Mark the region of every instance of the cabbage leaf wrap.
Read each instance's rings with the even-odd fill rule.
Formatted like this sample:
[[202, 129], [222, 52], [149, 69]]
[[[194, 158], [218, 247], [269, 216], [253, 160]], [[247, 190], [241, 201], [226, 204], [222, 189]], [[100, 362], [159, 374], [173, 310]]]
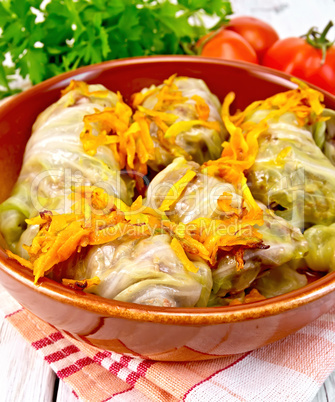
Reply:
[[323, 114], [324, 109], [321, 103], [322, 95], [316, 91], [309, 88], [302, 87], [298, 89], [279, 94], [250, 106], [243, 112], [232, 118], [243, 129], [246, 137], [252, 128], [263, 125], [265, 127], [258, 137], [258, 152], [253, 165], [249, 168], [247, 177], [250, 188], [255, 198], [275, 210], [278, 215], [290, 221], [296, 226], [303, 228], [315, 224], [330, 224], [335, 221], [335, 168], [315, 142], [313, 135], [327, 119]]
[[118, 100], [118, 96], [101, 85], [87, 85], [78, 81], [76, 85], [71, 84], [68, 91], [55, 103], [50, 106], [39, 115], [32, 129], [32, 134], [27, 144], [24, 156], [22, 168], [19, 177], [10, 197], [0, 205], [0, 229], [11, 251], [23, 254], [22, 243], [28, 244], [36, 233], [36, 228], [29, 228], [24, 241], [19, 242], [22, 234], [26, 228], [25, 220], [37, 215], [37, 213], [46, 210], [52, 210], [58, 213], [67, 213], [71, 211], [72, 202], [68, 197], [73, 186], [89, 186], [94, 185], [104, 188], [109, 194], [113, 194], [130, 204], [132, 194], [131, 183], [125, 181], [121, 176], [118, 163], [116, 162], [111, 149], [106, 146], [100, 146], [94, 156], [85, 152], [80, 137], [84, 124], [83, 119], [85, 115], [93, 114], [97, 110], [102, 110], [107, 107], [114, 106]]
[[288, 264], [284, 264], [265, 272], [257, 279], [253, 285], [261, 294], [267, 298], [278, 296], [300, 288], [307, 285], [308, 281], [306, 275], [298, 272], [292, 267]]
[[318, 271], [327, 273], [330, 272], [335, 271], [335, 224], [328, 226], [320, 225], [316, 225], [311, 227], [304, 232], [304, 235], [308, 242], [309, 251], [305, 259], [308, 267], [314, 271]]
[[73, 261], [67, 263], [67, 267], [63, 274], [69, 276], [74, 272], [74, 279], [81, 280], [88, 278], [99, 277], [100, 283], [87, 289], [87, 291], [109, 299], [148, 305], [167, 307], [191, 307], [198, 306], [203, 307], [207, 305], [212, 285], [211, 271], [208, 265], [199, 259], [192, 262], [197, 272], [188, 271], [171, 246], [171, 237], [165, 234], [139, 239], [121, 239], [98, 246], [91, 246], [82, 257], [75, 256]]
[[[202, 173], [199, 165], [194, 162], [189, 162], [181, 157], [175, 159], [169, 166], [155, 176], [148, 189], [146, 202], [151, 208], [160, 209], [169, 195], [171, 198], [169, 210], [164, 211], [172, 221], [192, 225], [193, 221], [209, 218], [215, 220], [224, 218], [242, 209], [242, 197], [231, 183], [225, 182], [222, 178]], [[263, 211], [263, 219], [264, 223], [260, 226], [256, 226], [258, 231], [262, 236], [262, 240], [267, 248], [258, 248], [250, 250], [245, 250], [243, 255], [244, 265], [242, 269], [237, 265], [235, 256], [229, 253], [220, 258], [217, 266], [212, 272], [214, 284], [213, 292], [222, 298], [228, 293], [238, 293], [247, 288], [256, 278], [261, 271], [279, 266], [291, 260], [303, 258], [307, 251], [307, 243], [299, 228], [295, 227], [284, 219], [276, 215], [259, 202], [258, 207]], [[217, 203], [222, 195], [230, 196], [230, 210], [221, 211]], [[182, 181], [188, 172], [192, 173], [188, 182]], [[177, 182], [181, 187], [182, 191], [178, 188]]]
[[323, 115], [328, 119], [325, 121], [319, 122], [314, 129], [313, 136], [316, 143], [319, 147], [324, 153], [334, 166], [335, 164], [335, 111], [327, 108], [323, 110]]
[[184, 156], [189, 160], [193, 160], [200, 164], [211, 159], [217, 159], [220, 155], [222, 148], [221, 144], [227, 137], [220, 115], [221, 106], [217, 97], [212, 94], [203, 80], [193, 78], [172, 76], [161, 85], [144, 89], [133, 96], [133, 106], [147, 117], [150, 123], [150, 133], [154, 143], [155, 158], [147, 163], [154, 171], [159, 171], [170, 163], [178, 156]]
[[299, 260], [305, 256], [308, 250], [307, 242], [299, 229], [293, 226], [284, 219], [276, 215], [270, 210], [262, 206], [264, 213], [263, 218], [265, 223], [257, 229], [263, 236], [263, 243], [270, 247], [264, 249], [246, 250], [244, 253], [244, 266], [241, 270], [236, 266], [236, 262], [234, 258], [228, 254], [219, 261], [217, 268], [213, 270], [213, 293], [223, 298], [227, 293], [238, 293], [249, 287], [259, 274], [265, 270], [271, 270], [293, 260]]
[[[173, 222], [182, 222], [186, 224], [199, 218], [205, 218], [218, 219], [228, 215], [218, 208], [218, 201], [222, 194], [228, 194], [232, 197], [231, 202], [231, 207], [237, 209], [241, 208], [242, 197], [236, 191], [235, 187], [230, 183], [225, 182], [223, 179], [202, 173], [201, 168], [197, 163], [190, 161], [186, 161], [184, 157], [179, 157], [157, 174], [151, 182], [147, 191], [146, 204], [152, 208], [157, 209], [161, 208], [164, 200], [170, 201], [171, 205], [165, 213]], [[190, 181], [186, 182], [183, 178], [189, 176]]]

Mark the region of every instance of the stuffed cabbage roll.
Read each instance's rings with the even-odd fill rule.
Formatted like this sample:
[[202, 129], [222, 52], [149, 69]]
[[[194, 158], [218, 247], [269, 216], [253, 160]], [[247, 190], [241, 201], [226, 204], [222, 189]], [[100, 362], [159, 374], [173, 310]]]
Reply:
[[159, 86], [153, 86], [146, 88], [133, 96], [133, 106], [139, 111], [144, 114], [150, 123], [150, 131], [154, 144], [155, 158], [147, 163], [153, 170], [158, 171], [171, 163], [176, 156], [184, 156], [189, 160], [191, 159], [201, 164], [210, 159], [215, 159], [219, 157], [222, 149], [221, 145], [227, 136], [223, 126], [220, 114], [221, 105], [217, 97], [211, 93], [204, 81], [193, 78], [172, 76]]
[[308, 280], [305, 274], [297, 272], [295, 269], [288, 264], [284, 264], [265, 272], [257, 279], [253, 285], [261, 294], [267, 298], [278, 296], [300, 288], [307, 285]]
[[248, 181], [254, 197], [276, 211], [278, 215], [290, 221], [296, 226], [303, 228], [315, 224], [329, 224], [335, 221], [335, 168], [316, 144], [313, 138], [313, 132], [317, 124], [324, 122], [326, 118], [323, 114], [322, 94], [305, 86], [297, 89], [276, 95], [263, 101], [253, 103], [246, 110], [235, 115], [230, 121], [236, 125], [231, 130], [241, 130], [247, 142], [253, 145], [253, 141], [258, 140], [258, 151], [254, 162], [248, 169]]
[[293, 115], [284, 115], [275, 123], [269, 123], [269, 128], [266, 134], [259, 139], [259, 151], [255, 162], [248, 175], [251, 190], [256, 198], [275, 209], [278, 215], [294, 222], [301, 227], [311, 224], [321, 223], [328, 224], [335, 220], [335, 169], [315, 143], [309, 130], [299, 127], [292, 121]]
[[[171, 220], [188, 224], [196, 221], [200, 223], [208, 218], [215, 220], [228, 218], [232, 215], [243, 210], [243, 197], [236, 190], [233, 184], [225, 182], [222, 178], [212, 176], [202, 173], [199, 165], [193, 162], [189, 162], [182, 158], [177, 158], [169, 166], [155, 176], [148, 189], [147, 196], [147, 205], [153, 208], [164, 210]], [[307, 251], [307, 243], [300, 230], [259, 203], [259, 207], [263, 212], [263, 224], [257, 227], [258, 232], [262, 235], [262, 241], [265, 246], [250, 250], [246, 249], [243, 255], [244, 264], [243, 269], [237, 265], [235, 256], [229, 253], [220, 258], [217, 265], [212, 271], [214, 284], [213, 292], [222, 298], [228, 293], [234, 294], [243, 291], [253, 282], [262, 270], [271, 269], [294, 259], [302, 259]], [[230, 202], [230, 209], [222, 211], [219, 207], [220, 201], [223, 193]], [[228, 219], [227, 224], [233, 224]], [[167, 211], [164, 205], [168, 205]]]
[[107, 243], [103, 245], [90, 247], [81, 257], [75, 256], [73, 260], [67, 263], [67, 267], [63, 274], [67, 277], [72, 275], [75, 280], [83, 280], [89, 278], [97, 277], [101, 280], [98, 285], [90, 287], [87, 291], [109, 299], [148, 305], [167, 307], [183, 307], [206, 306], [212, 286], [212, 280], [211, 271], [208, 265], [200, 259], [192, 262], [195, 272], [189, 271], [173, 249], [173, 241], [169, 235], [163, 234], [147, 238], [126, 240], [122, 239]]
[[331, 226], [317, 225], [313, 226], [305, 231], [304, 235], [308, 242], [309, 251], [305, 259], [308, 267], [314, 271], [318, 271], [327, 273], [335, 270], [335, 224], [329, 225]]
[[[107, 107], [115, 106], [118, 100], [118, 96], [101, 85], [87, 85], [81, 82], [72, 82], [62, 97], [56, 102], [39, 115], [32, 129], [32, 135], [27, 143], [20, 175], [10, 197], [0, 206], [0, 229], [10, 249], [15, 252], [22, 253], [21, 244], [16, 251], [16, 247], [26, 227], [25, 219], [35, 216], [39, 211], [52, 210], [59, 213], [66, 213], [71, 211], [72, 202], [68, 199], [72, 186], [88, 186], [93, 185], [102, 186], [109, 194], [113, 194], [130, 204], [132, 194], [131, 187], [121, 176], [118, 164], [114, 157], [112, 150], [106, 146], [100, 146], [94, 156], [85, 152], [81, 141], [80, 135], [84, 128], [84, 116], [94, 113]], [[24, 236], [23, 243], [29, 244], [29, 240], [36, 234], [35, 228], [30, 228], [28, 233]]]
[[246, 250], [244, 253], [244, 268], [238, 269], [234, 258], [228, 254], [219, 261], [217, 268], [213, 270], [213, 291], [217, 296], [224, 297], [227, 293], [234, 294], [240, 292], [249, 287], [261, 272], [265, 270], [271, 270], [293, 260], [299, 260], [305, 256], [308, 250], [307, 242], [299, 229], [291, 225], [290, 223], [276, 215], [270, 210], [262, 206], [264, 213], [263, 218], [265, 223], [257, 229], [264, 236], [262, 237], [263, 243], [269, 247], [262, 249]]
[[[187, 161], [182, 157], [177, 158], [163, 170], [155, 176], [148, 187], [146, 201], [147, 205], [155, 209], [163, 209], [168, 217], [175, 222], [182, 222], [186, 224], [199, 218], [206, 218], [217, 219], [229, 216], [229, 211], [224, 212], [218, 208], [218, 201], [223, 194], [229, 194], [231, 197], [231, 208], [242, 209], [242, 198], [231, 183], [228, 183], [219, 177], [210, 176], [201, 172], [201, 168], [196, 162]], [[167, 203], [170, 204], [168, 208], [163, 206]]]
[[335, 164], [335, 111], [330, 109], [324, 109], [323, 115], [328, 119], [325, 121], [323, 121], [317, 124], [313, 134], [316, 143], [319, 147], [324, 153], [334, 166]]

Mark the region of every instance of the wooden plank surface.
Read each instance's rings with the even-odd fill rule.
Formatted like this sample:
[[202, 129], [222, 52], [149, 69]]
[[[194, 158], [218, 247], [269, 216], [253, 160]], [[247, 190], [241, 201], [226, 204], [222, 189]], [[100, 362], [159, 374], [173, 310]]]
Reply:
[[[56, 376], [42, 357], [26, 343], [11, 325], [4, 320], [4, 316], [0, 314], [0, 402], [50, 402], [70, 402], [77, 401], [70, 388], [61, 381], [56, 380]], [[294, 36], [299, 36], [305, 33], [313, 25], [322, 28], [326, 25], [330, 18], [335, 18], [335, 0], [233, 0], [232, 5], [237, 15], [252, 15], [268, 22], [275, 28], [281, 37]], [[322, 387], [313, 402], [335, 402], [335, 370]], [[1, 286], [0, 292], [3, 292]]]
[[36, 351], [25, 342], [17, 331], [5, 320], [1, 319], [0, 328], [0, 363], [1, 367], [0, 376], [0, 400], [5, 401], [52, 401], [56, 376], [45, 361], [37, 355]]

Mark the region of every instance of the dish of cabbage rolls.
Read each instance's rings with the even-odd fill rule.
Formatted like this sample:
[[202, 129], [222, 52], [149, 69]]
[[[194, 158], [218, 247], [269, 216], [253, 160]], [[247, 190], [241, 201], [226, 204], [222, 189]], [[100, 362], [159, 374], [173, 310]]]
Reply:
[[126, 102], [121, 94], [98, 84], [90, 85], [80, 81], [73, 81], [62, 91], [59, 99], [38, 116], [26, 147], [21, 171], [10, 197], [0, 205], [0, 231], [6, 243], [8, 256], [32, 271], [37, 285], [46, 277], [73, 289], [115, 300], [160, 307], [201, 307], [230, 306], [259, 301], [298, 289], [335, 269], [335, 112], [324, 107], [322, 94], [301, 82], [296, 82], [296, 88], [253, 103], [242, 110], [231, 113], [235, 95], [229, 92], [222, 103], [201, 79], [173, 75], [159, 85], [153, 85], [136, 93]]

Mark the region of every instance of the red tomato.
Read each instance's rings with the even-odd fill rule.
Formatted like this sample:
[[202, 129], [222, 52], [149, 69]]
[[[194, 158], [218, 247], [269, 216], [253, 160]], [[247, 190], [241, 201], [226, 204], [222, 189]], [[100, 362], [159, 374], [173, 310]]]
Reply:
[[201, 46], [202, 43], [207, 40], [204, 45], [201, 51], [201, 56], [218, 58], [230, 60], [240, 60], [258, 64], [257, 56], [254, 50], [247, 41], [244, 40], [241, 36], [234, 32], [223, 29], [221, 29], [212, 37], [210, 37], [211, 34], [207, 35], [198, 42], [197, 46]]
[[233, 31], [237, 33], [243, 37], [252, 47], [255, 51], [257, 55], [260, 62], [261, 62], [266, 52], [279, 38], [278, 34], [270, 25], [263, 21], [256, 18], [243, 16], [231, 19], [225, 29]]
[[321, 52], [306, 43], [305, 39], [302, 38], [290, 37], [278, 41], [269, 49], [264, 58], [262, 65], [286, 72], [301, 78], [305, 78], [307, 71], [315, 70], [321, 61]]
[[313, 84], [318, 86], [330, 92], [331, 93], [335, 94], [335, 47], [333, 46], [328, 49], [326, 54], [325, 63], [321, 65], [319, 62], [317, 68], [307, 76], [306, 80]]
[[263, 65], [288, 73], [303, 79], [331, 92], [335, 94], [335, 47], [331, 46], [327, 51], [325, 61], [322, 65], [322, 51], [307, 43], [305, 39], [292, 37], [277, 41], [268, 51], [264, 57], [263, 61]]

